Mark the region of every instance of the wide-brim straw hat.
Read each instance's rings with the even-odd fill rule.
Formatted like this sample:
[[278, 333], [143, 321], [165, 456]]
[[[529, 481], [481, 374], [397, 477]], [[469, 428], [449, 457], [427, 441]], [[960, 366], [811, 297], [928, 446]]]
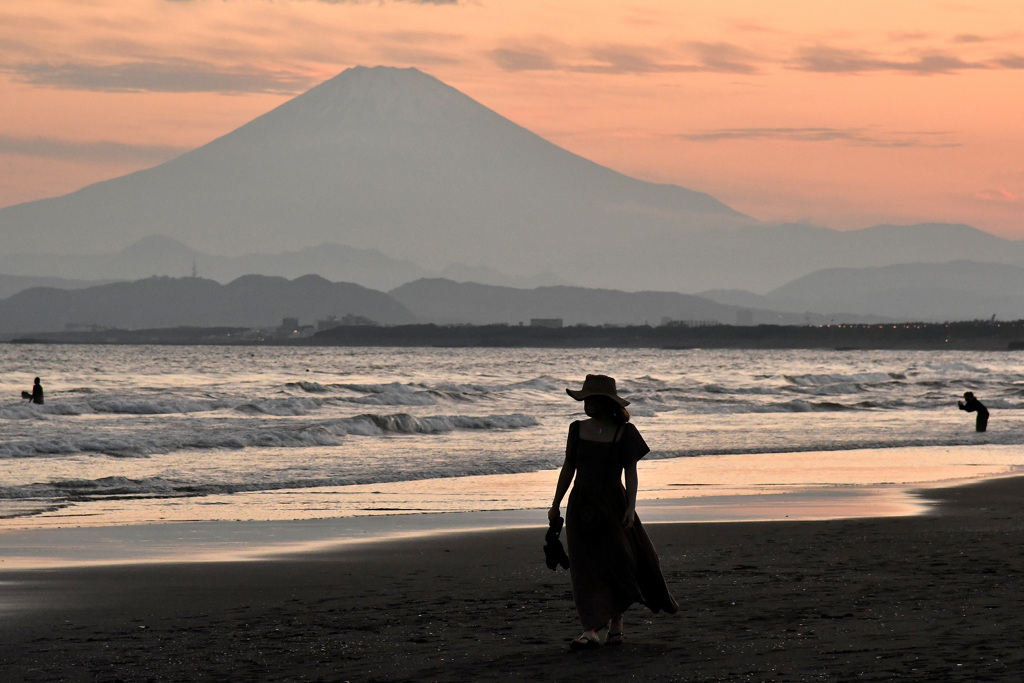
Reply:
[[581, 401], [590, 396], [605, 396], [613, 400], [623, 407], [627, 406], [631, 402], [617, 395], [615, 378], [604, 375], [599, 375], [587, 374], [581, 390], [574, 390], [567, 388], [566, 393], [577, 401]]

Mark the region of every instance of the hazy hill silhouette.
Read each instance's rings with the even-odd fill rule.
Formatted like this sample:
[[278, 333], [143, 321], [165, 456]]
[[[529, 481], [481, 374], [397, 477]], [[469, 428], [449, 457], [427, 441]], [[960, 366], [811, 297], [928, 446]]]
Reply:
[[[376, 250], [354, 248], [336, 244], [327, 244], [274, 254], [262, 253], [245, 253], [235, 256], [214, 255], [190, 248], [178, 241], [161, 235], [144, 238], [119, 251], [89, 254], [0, 254], [0, 273], [15, 275], [46, 272], [60, 273], [67, 277], [89, 280], [111, 279], [134, 280], [155, 276], [183, 277], [191, 274], [194, 268], [203, 277], [227, 283], [244, 275], [259, 274], [293, 279], [308, 274], [317, 274], [333, 282], [354, 282], [373, 289], [386, 290], [431, 273], [412, 262], [391, 258]], [[16, 289], [12, 279], [9, 294], [31, 286], [28, 280]], [[48, 283], [40, 282], [33, 286], [43, 286]]]
[[989, 319], [993, 315], [1002, 320], [1024, 320], [1024, 267], [998, 263], [981, 263], [959, 259], [946, 263], [916, 263], [870, 268], [827, 268], [804, 276], [762, 295], [743, 290], [710, 290], [699, 292], [699, 296], [727, 305], [774, 310], [783, 312], [842, 311], [858, 315], [875, 315], [902, 321], [964, 321]]
[[960, 260], [942, 264], [920, 263], [865, 269], [839, 268], [820, 270], [767, 293], [764, 304], [784, 310], [844, 310], [863, 313], [868, 311], [897, 319], [931, 321], [988, 319], [992, 314], [1003, 320], [1024, 319], [1024, 267], [1004, 264], [982, 263]]
[[[712, 322], [734, 325], [740, 320], [739, 313], [745, 308], [720, 304], [705, 298], [670, 292], [625, 292], [613, 290], [560, 286], [525, 289], [455, 282], [443, 279], [424, 279], [404, 285], [389, 292], [391, 296], [416, 314], [421, 321], [438, 323], [509, 324], [528, 323], [535, 318], [559, 318], [566, 324], [661, 325], [664, 319], [689, 323]], [[827, 321], [829, 317], [784, 314], [762, 309], [750, 309], [754, 324], [798, 324]], [[877, 321], [877, 316], [846, 316], [850, 322]]]
[[66, 278], [12, 275], [0, 274], [0, 299], [4, 299], [18, 292], [28, 289], [39, 287], [46, 287], [69, 290], [91, 287], [106, 283], [93, 280], [79, 280]]
[[[200, 276], [225, 283], [247, 274], [278, 276], [292, 279], [309, 274], [317, 274], [333, 282], [353, 282], [369, 288], [384, 291], [424, 277], [439, 276], [462, 281], [525, 287], [565, 283], [562, 279], [550, 273], [529, 277], [516, 277], [495, 269], [452, 264], [438, 272], [432, 272], [410, 261], [395, 259], [373, 249], [360, 249], [337, 244], [328, 244], [277, 253], [245, 253], [235, 256], [216, 255], [192, 249], [173, 239], [158, 235], [144, 238], [120, 251], [94, 254], [0, 254], [0, 280], [0, 299], [33, 286], [50, 286], [67, 289], [96, 285], [107, 279], [134, 280], [155, 276], [181, 277], [191, 274], [194, 267]], [[29, 276], [40, 272], [61, 273], [65, 278]]]
[[356, 315], [391, 324], [414, 322], [415, 318], [408, 310], [385, 294], [350, 283], [332, 283], [317, 276], [307, 276], [290, 281], [283, 278], [249, 275], [224, 285], [208, 279], [155, 277], [133, 282], [120, 282], [78, 290], [39, 288], [25, 290], [0, 302], [0, 334], [61, 331], [69, 324], [126, 328], [130, 329], [187, 326], [232, 326], [245, 327], [278, 326], [284, 317], [297, 317], [305, 325], [330, 316]]
[[692, 285], [679, 291], [702, 293], [715, 289], [734, 289], [763, 294], [816, 271], [829, 268], [868, 268], [925, 262], [944, 263], [958, 259], [1019, 265], [1024, 264], [1024, 241], [1004, 239], [961, 224], [930, 223], [913, 225], [880, 225], [859, 230], [835, 231], [803, 225], [775, 225], [733, 230], [697, 233], [690, 241], [691, 255], [679, 261], [680, 268], [688, 271], [682, 278]]
[[[466, 323], [475, 325], [528, 323], [532, 318], [561, 318], [566, 325], [660, 325], [667, 320], [689, 323], [710, 322], [737, 324], [741, 307], [721, 305], [707, 299], [670, 292], [628, 292], [560, 286], [526, 289], [455, 282], [443, 279], [422, 279], [384, 293], [349, 283], [333, 283], [313, 274], [292, 280], [250, 274], [223, 285], [212, 280], [195, 277], [155, 277], [72, 290], [39, 287], [23, 291], [0, 301], [0, 334], [10, 335], [64, 331], [68, 325], [139, 330], [191, 327], [277, 327], [285, 317], [297, 317], [301, 324], [311, 324], [328, 317], [361, 316], [386, 325], [421, 323]], [[781, 314], [770, 310], [750, 309], [754, 324], [796, 324], [828, 322], [829, 315]], [[874, 322], [880, 319], [876, 316], [846, 316], [847, 322]]]

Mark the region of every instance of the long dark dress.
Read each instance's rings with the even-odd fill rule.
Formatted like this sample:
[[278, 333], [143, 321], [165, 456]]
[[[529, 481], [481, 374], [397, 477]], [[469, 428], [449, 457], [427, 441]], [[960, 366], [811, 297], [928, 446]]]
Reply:
[[570, 426], [566, 457], [575, 467], [575, 479], [566, 512], [566, 533], [574, 600], [584, 630], [596, 630], [604, 627], [614, 615], [621, 614], [633, 603], [643, 603], [654, 612], [676, 613], [678, 606], [669, 591], [662, 574], [658, 556], [638, 516], [630, 529], [623, 530], [621, 525], [627, 504], [626, 492], [621, 482], [624, 466], [645, 456], [650, 450], [635, 427], [628, 423], [623, 426], [616, 442], [606, 443], [579, 439], [579, 421]]

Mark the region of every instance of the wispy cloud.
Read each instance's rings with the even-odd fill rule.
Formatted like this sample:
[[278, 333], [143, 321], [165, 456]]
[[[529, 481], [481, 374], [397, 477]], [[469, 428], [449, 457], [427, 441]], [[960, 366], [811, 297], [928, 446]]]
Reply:
[[693, 71], [695, 66], [678, 63], [668, 58], [664, 51], [642, 46], [614, 45], [607, 45], [589, 49], [590, 62], [572, 67], [573, 71], [627, 74], [636, 74]]
[[974, 194], [975, 198], [985, 201], [1003, 203], [1017, 203], [1021, 201], [1021, 196], [1003, 188], [995, 188], [997, 189], [981, 191]]
[[385, 64], [413, 64], [421, 66], [460, 64], [464, 58], [459, 54], [439, 49], [431, 49], [412, 46], [399, 46], [383, 46], [378, 48], [378, 53]]
[[689, 42], [682, 47], [683, 55], [675, 55], [671, 51], [647, 46], [606, 44], [575, 49], [563, 46], [556, 50], [533, 47], [505, 47], [491, 50], [487, 54], [495, 65], [507, 71], [555, 71], [614, 74], [639, 74], [699, 72], [756, 73], [755, 56], [748, 51], [727, 43]]
[[78, 162], [129, 163], [159, 163], [175, 157], [189, 150], [181, 147], [154, 145], [140, 145], [106, 141], [83, 142], [43, 137], [19, 137], [0, 134], [0, 154], [28, 156]]
[[887, 34], [888, 39], [894, 42], [919, 42], [925, 40], [929, 40], [933, 38], [933, 34], [920, 31], [898, 31], [896, 32], [891, 32]]
[[953, 37], [953, 42], [958, 43], [980, 43], [987, 42], [988, 39], [982, 36], [974, 34], [960, 34]]
[[759, 70], [755, 64], [759, 59], [755, 54], [748, 50], [729, 43], [719, 42], [714, 43], [698, 42], [691, 42], [686, 45], [696, 54], [699, 62], [705, 71], [713, 72], [750, 74], [755, 73]]
[[[900, 49], [896, 55], [863, 49], [818, 45], [800, 48], [788, 58], [773, 54], [763, 54], [730, 42], [691, 41], [669, 46], [626, 44], [597, 44], [572, 46], [541, 38], [501, 46], [484, 53], [496, 66], [507, 71], [553, 71], [610, 74], [711, 73], [753, 75], [769, 75], [779, 67], [811, 73], [856, 74], [887, 72], [915, 75], [950, 75], [968, 71], [1024, 68], [1024, 57], [1014, 52], [1000, 56], [977, 54], [980, 45], [991, 45], [992, 39], [972, 34], [961, 34], [941, 39], [926, 33], [889, 34], [888, 39], [895, 43], [920, 43], [913, 49]], [[960, 46], [959, 50], [973, 50], [972, 56], [959, 55], [951, 44]]]
[[553, 56], [547, 52], [535, 49], [500, 48], [489, 51], [487, 54], [495, 65], [504, 70], [512, 72], [519, 71], [553, 71], [561, 68]]
[[967, 62], [957, 57], [935, 52], [926, 54], [903, 60], [882, 58], [864, 50], [847, 49], [824, 46], [816, 46], [801, 49], [791, 64], [796, 70], [825, 73], [858, 73], [878, 71], [888, 71], [907, 72], [924, 75], [933, 74], [948, 74], [963, 70], [992, 68], [988, 64], [977, 62]]
[[391, 40], [406, 42], [434, 44], [445, 44], [452, 45], [463, 42], [465, 38], [463, 34], [457, 33], [430, 31], [407, 31], [397, 31], [382, 33], [381, 37]]
[[676, 137], [687, 140], [699, 142], [726, 140], [760, 140], [769, 139], [802, 142], [839, 142], [853, 145], [891, 148], [902, 147], [959, 147], [960, 143], [948, 140], [949, 133], [930, 131], [908, 132], [874, 132], [866, 129], [819, 127], [785, 127], [769, 128], [742, 128], [720, 129], [691, 134], [682, 134]]
[[108, 65], [68, 62], [59, 64], [43, 63], [25, 63], [7, 69], [17, 80], [31, 84], [69, 89], [111, 92], [214, 92], [226, 94], [249, 93], [273, 93], [290, 94], [300, 92], [315, 84], [315, 79], [302, 74], [280, 70], [276, 71], [253, 68], [225, 68], [203, 62], [180, 60], [134, 61]]
[[1024, 55], [1007, 55], [996, 60], [996, 62], [1003, 67], [1009, 69], [1024, 69]]

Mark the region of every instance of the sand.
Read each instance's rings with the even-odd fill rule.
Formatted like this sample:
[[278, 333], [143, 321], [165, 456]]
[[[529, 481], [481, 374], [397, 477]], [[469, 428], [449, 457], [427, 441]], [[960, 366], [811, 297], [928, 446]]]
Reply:
[[626, 642], [622, 647], [570, 653], [567, 640], [578, 633], [567, 573], [549, 571], [542, 562], [543, 528], [463, 533], [363, 545], [269, 561], [162, 564], [0, 572], [0, 681], [308, 681], [433, 681], [522, 680], [761, 681], [1022, 680], [1024, 651], [1020, 644], [1024, 606], [1024, 478], [1008, 478], [924, 494], [941, 503], [925, 516], [824, 521], [649, 525], [649, 533], [660, 551], [667, 580], [682, 607], [678, 615], [654, 615], [636, 605], [626, 614]]

